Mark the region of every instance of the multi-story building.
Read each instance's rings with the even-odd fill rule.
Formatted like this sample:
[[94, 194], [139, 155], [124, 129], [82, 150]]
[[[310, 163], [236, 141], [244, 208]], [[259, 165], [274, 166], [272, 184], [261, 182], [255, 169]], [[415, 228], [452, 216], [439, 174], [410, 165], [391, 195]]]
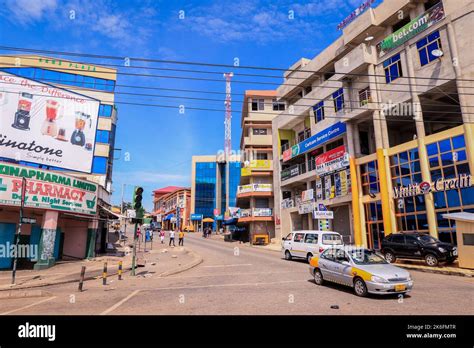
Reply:
[[207, 156], [192, 156], [192, 162], [191, 185], [191, 215], [190, 219], [195, 231], [202, 227], [202, 221], [207, 218], [213, 220], [213, 229], [219, 229], [223, 224], [226, 217], [229, 217], [229, 208], [236, 208], [236, 200], [237, 190], [240, 180], [241, 163], [239, 155], [230, 155], [229, 161], [223, 160], [224, 155], [209, 155]]
[[386, 0], [376, 7], [363, 12], [343, 29], [342, 36], [313, 59], [301, 59], [285, 73], [285, 81], [278, 89], [279, 100], [288, 103], [287, 115], [278, 116], [273, 122], [274, 140], [274, 166], [274, 181], [276, 202], [277, 235], [284, 235], [292, 230], [303, 228], [328, 228], [342, 233], [347, 241], [379, 249], [382, 236], [395, 232], [422, 231], [448, 242], [456, 242], [455, 225], [442, 214], [460, 211], [474, 212], [474, 123], [474, 99], [468, 91], [474, 72], [474, 42], [471, 34], [474, 20], [474, 2], [467, 0]]
[[[117, 74], [115, 69], [50, 57], [28, 55], [0, 56], [0, 75], [1, 147], [0, 157], [1, 165], [0, 182], [3, 182], [0, 200], [1, 205], [0, 216], [1, 242], [12, 242], [18, 225], [23, 177], [26, 187], [24, 216], [33, 217], [30, 224], [22, 224], [20, 243], [38, 247], [39, 258], [35, 264], [36, 268], [49, 267], [58, 259], [64, 258], [77, 259], [94, 256], [96, 252], [105, 252], [107, 239], [107, 218], [116, 216], [110, 211], [113, 160], [117, 115], [117, 110], [114, 104], [114, 93]], [[10, 268], [13, 260], [6, 258], [2, 264], [3, 268]]]
[[159, 189], [153, 191], [154, 197], [153, 201], [154, 205], [154, 211], [153, 215], [156, 216], [156, 221], [160, 224], [162, 229], [169, 230], [174, 230], [177, 228], [183, 230], [190, 225], [190, 211], [191, 207], [190, 203], [191, 197], [191, 192], [190, 188], [171, 186]]
[[241, 171], [240, 183], [237, 193], [237, 204], [240, 209], [239, 225], [243, 226], [248, 232], [249, 240], [254, 243], [261, 237], [268, 243], [274, 236], [273, 199], [273, 175], [272, 126], [272, 119], [281, 112], [285, 110], [285, 104], [276, 101], [276, 90], [247, 90], [245, 96], [242, 111], [241, 126], [242, 130], [240, 143], [241, 153], [245, 157]]

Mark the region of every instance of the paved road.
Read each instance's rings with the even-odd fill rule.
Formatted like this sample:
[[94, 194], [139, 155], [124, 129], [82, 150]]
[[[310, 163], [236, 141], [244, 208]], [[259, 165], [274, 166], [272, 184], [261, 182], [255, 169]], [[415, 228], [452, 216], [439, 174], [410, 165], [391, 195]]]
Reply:
[[[51, 292], [51, 296], [46, 298], [11, 300], [3, 304], [0, 312], [8, 314], [279, 314], [439, 314], [472, 314], [474, 310], [474, 279], [411, 271], [415, 286], [411, 294], [400, 300], [397, 296], [361, 298], [355, 296], [350, 288], [335, 285], [315, 286], [305, 261], [284, 261], [277, 252], [245, 247], [239, 248], [239, 243], [225, 243], [221, 241], [204, 239], [197, 235], [188, 235], [185, 240], [186, 246], [203, 256], [204, 261], [199, 266], [180, 274], [164, 278], [151, 277], [116, 281], [105, 290], [99, 281], [87, 282], [87, 292], [77, 294], [76, 284], [55, 286], [44, 289]], [[331, 305], [338, 305], [340, 309], [330, 309]], [[75, 295], [73, 303], [70, 295]]]

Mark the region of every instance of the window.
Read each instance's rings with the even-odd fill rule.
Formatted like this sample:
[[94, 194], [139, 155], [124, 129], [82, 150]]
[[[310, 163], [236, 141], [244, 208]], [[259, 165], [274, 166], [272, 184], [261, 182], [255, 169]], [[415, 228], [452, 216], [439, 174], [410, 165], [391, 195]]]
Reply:
[[109, 142], [109, 138], [110, 132], [106, 130], [97, 130], [96, 135], [96, 141], [100, 143], [104, 143], [108, 144]]
[[438, 4], [441, 0], [428, 0], [424, 5], [425, 11], [427, 11], [434, 6]]
[[305, 238], [305, 243], [313, 244], [317, 244], [318, 242], [318, 235], [313, 233], [308, 233]]
[[324, 101], [320, 101], [320, 102], [313, 106], [313, 109], [315, 117], [315, 123], [317, 123], [323, 120], [324, 120], [325, 116], [324, 109]]
[[397, 54], [392, 57], [388, 59], [383, 62], [384, 71], [385, 73], [386, 83], [390, 83], [400, 77], [403, 76], [402, 72], [401, 59], [400, 54]]
[[259, 160], [267, 160], [268, 158], [268, 154], [265, 152], [261, 152], [256, 154], [256, 159]]
[[307, 128], [306, 129], [298, 133], [298, 141], [301, 142], [310, 137], [311, 135], [311, 129]]
[[377, 165], [377, 161], [372, 161], [367, 163], [360, 166], [361, 173], [362, 189], [364, 195], [375, 194], [380, 192], [378, 172]]
[[439, 31], [436, 31], [417, 42], [417, 47], [419, 54], [421, 67], [441, 57], [433, 56], [433, 51], [441, 49], [441, 43]]
[[343, 88], [340, 88], [334, 93], [332, 95], [334, 103], [334, 107], [336, 112], [342, 110], [340, 109], [344, 108], [344, 99]]
[[253, 135], [267, 135], [267, 129], [265, 128], [253, 128]]
[[322, 244], [329, 245], [341, 245], [343, 244], [341, 236], [338, 234], [323, 234], [322, 237]]
[[326, 147], [326, 151], [329, 151], [345, 144], [344, 143], [343, 137], [339, 139], [334, 141], [327, 144]]
[[304, 233], [296, 233], [294, 238], [294, 242], [303, 242], [304, 240], [304, 235], [305, 237]]
[[410, 17], [408, 16], [407, 16], [392, 26], [392, 31], [393, 33], [397, 31], [403, 27], [411, 21]]
[[404, 235], [398, 234], [394, 235], [392, 235], [391, 238], [391, 242], [395, 243], [404, 244], [405, 242]]
[[327, 249], [326, 251], [322, 253], [321, 258], [322, 258], [333, 261], [335, 260], [335, 257], [336, 249], [330, 248], [332, 249]]
[[277, 99], [273, 99], [272, 103], [273, 105], [273, 111], [284, 111], [285, 109], [285, 104], [286, 103], [277, 101]]
[[106, 117], [111, 117], [112, 115], [112, 105], [104, 104], [100, 104], [99, 109], [99, 116]]
[[285, 238], [285, 240], [287, 240], [291, 241], [293, 236], [293, 233], [289, 233]]
[[252, 99], [252, 111], [257, 111], [264, 110], [264, 99]]
[[371, 92], [369, 87], [366, 88], [359, 91], [359, 102], [360, 106], [362, 106], [366, 105], [372, 101], [371, 98]]

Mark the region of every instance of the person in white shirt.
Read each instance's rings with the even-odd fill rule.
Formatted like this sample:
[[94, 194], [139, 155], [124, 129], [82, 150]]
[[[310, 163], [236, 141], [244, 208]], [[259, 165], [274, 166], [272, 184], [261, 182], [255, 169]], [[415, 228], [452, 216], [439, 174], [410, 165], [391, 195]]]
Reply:
[[175, 231], [173, 230], [171, 230], [169, 234], [170, 239], [169, 241], [169, 245], [170, 247], [172, 242], [174, 247], [175, 245]]

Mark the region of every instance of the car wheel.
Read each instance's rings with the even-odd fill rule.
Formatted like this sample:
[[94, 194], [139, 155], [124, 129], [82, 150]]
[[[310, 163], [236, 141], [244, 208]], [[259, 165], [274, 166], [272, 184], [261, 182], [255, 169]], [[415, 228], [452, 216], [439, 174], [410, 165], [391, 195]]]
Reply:
[[323, 285], [324, 281], [323, 276], [320, 270], [319, 269], [315, 269], [314, 272], [314, 280], [317, 285]]
[[396, 257], [395, 256], [392, 252], [388, 251], [389, 252], [386, 252], [384, 256], [385, 256], [386, 261], [389, 263], [394, 263], [396, 261]]
[[309, 265], [310, 264], [311, 258], [314, 256], [310, 253], [308, 253], [307, 257], [307, 261]]
[[292, 256], [290, 252], [287, 250], [285, 252], [285, 259], [288, 260], [292, 260]]
[[426, 256], [425, 254], [425, 261], [428, 266], [435, 267], [438, 265], [438, 259], [435, 255], [431, 254], [427, 254]]
[[360, 297], [364, 297], [366, 296], [368, 292], [367, 287], [365, 283], [361, 278], [357, 278], [354, 282], [354, 291], [356, 295]]

